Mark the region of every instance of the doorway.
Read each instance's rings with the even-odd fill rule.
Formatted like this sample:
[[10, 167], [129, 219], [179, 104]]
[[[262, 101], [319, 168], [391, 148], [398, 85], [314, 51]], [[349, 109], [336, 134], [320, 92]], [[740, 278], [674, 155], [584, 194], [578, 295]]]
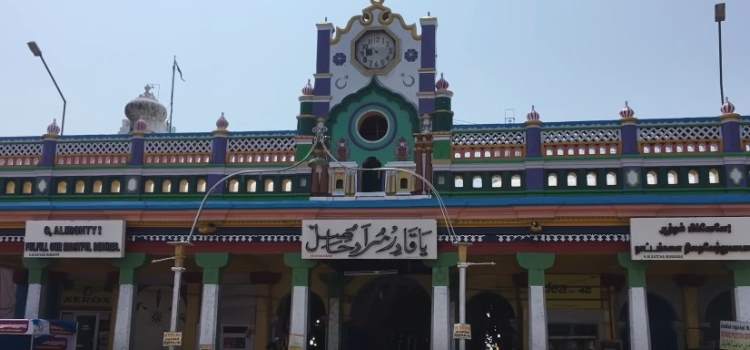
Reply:
[[109, 312], [83, 311], [63, 311], [60, 318], [63, 320], [73, 321], [77, 323], [78, 331], [76, 338], [76, 350], [102, 350], [108, 348], [109, 328]]
[[343, 349], [380, 350], [384, 349], [401, 350], [429, 350], [430, 344], [430, 296], [417, 281], [405, 276], [394, 275], [374, 279], [361, 287], [352, 304], [350, 318], [345, 325], [343, 337]]
[[361, 170], [361, 186], [360, 188], [361, 192], [384, 192], [383, 175], [382, 171], [366, 170], [367, 169], [371, 169], [380, 168], [382, 165], [378, 159], [374, 157], [368, 157], [365, 161], [362, 166], [365, 170]]

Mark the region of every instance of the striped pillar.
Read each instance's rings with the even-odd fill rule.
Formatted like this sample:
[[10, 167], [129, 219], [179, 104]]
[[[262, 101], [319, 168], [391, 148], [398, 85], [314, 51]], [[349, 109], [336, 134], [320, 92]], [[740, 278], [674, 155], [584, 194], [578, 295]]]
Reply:
[[545, 292], [544, 288], [545, 284], [545, 270], [553, 266], [555, 259], [555, 255], [550, 253], [517, 253], [516, 258], [520, 266], [527, 270], [528, 274], [528, 321], [529, 323], [528, 342], [530, 350], [546, 350], [548, 344], [546, 307]]
[[203, 285], [200, 316], [199, 347], [207, 347], [211, 349], [217, 349], [216, 339], [219, 303], [219, 297], [220, 269], [228, 264], [229, 258], [229, 253], [195, 253], [195, 263], [203, 269]]
[[132, 325], [133, 308], [135, 297], [135, 270], [145, 262], [146, 258], [145, 253], [127, 253], [126, 256], [113, 264], [119, 268], [119, 285], [117, 302], [117, 306], [114, 323], [114, 334], [112, 342], [112, 350], [129, 350], [131, 337]]
[[24, 258], [23, 263], [28, 271], [28, 282], [26, 302], [24, 314], [24, 318], [29, 319], [34, 319], [39, 318], [42, 306], [43, 283], [46, 273], [46, 269], [50, 262], [48, 259]]
[[431, 329], [431, 350], [447, 350], [452, 349], [452, 329], [450, 313], [450, 301], [449, 284], [450, 268], [456, 266], [458, 259], [456, 253], [440, 253], [437, 260], [431, 263], [432, 267], [432, 296]]
[[626, 269], [628, 288], [628, 304], [630, 347], [631, 350], [651, 350], [649, 320], [647, 304], [646, 275], [646, 266], [644, 263], [631, 260], [629, 253], [619, 253], [618, 258], [619, 264]]
[[315, 266], [315, 262], [310, 260], [302, 260], [300, 253], [284, 253], [284, 262], [292, 271], [292, 286], [289, 335], [289, 348], [293, 349], [297, 348], [302, 349], [306, 349], [306, 342], [308, 337], [309, 291], [309, 273], [311, 268]]

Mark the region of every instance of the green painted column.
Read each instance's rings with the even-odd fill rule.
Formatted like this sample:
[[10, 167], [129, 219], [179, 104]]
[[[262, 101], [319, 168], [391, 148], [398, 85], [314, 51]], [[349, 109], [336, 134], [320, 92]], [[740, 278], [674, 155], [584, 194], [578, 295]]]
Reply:
[[548, 345], [547, 334], [546, 300], [545, 297], [545, 271], [554, 265], [555, 259], [555, 255], [551, 253], [543, 253], [525, 252], [516, 254], [516, 258], [519, 265], [528, 271], [528, 317], [529, 327], [528, 340], [529, 348], [535, 350], [546, 350]]
[[199, 340], [199, 346], [210, 346], [211, 349], [217, 349], [216, 339], [219, 302], [219, 289], [221, 273], [221, 268], [225, 267], [229, 261], [229, 253], [195, 253], [195, 263], [203, 269], [203, 286], [201, 304]]
[[129, 350], [132, 328], [133, 307], [135, 299], [135, 271], [146, 262], [146, 255], [143, 253], [127, 253], [124, 257], [113, 262], [113, 265], [119, 268], [119, 285], [117, 303], [117, 307], [115, 315], [114, 334], [112, 342], [112, 350]]
[[291, 299], [289, 348], [298, 347], [305, 350], [308, 335], [309, 285], [309, 278], [310, 270], [316, 265], [315, 261], [302, 259], [300, 253], [284, 253], [284, 263], [291, 268], [292, 276], [292, 288]]
[[727, 267], [733, 272], [734, 283], [735, 319], [739, 321], [750, 321], [750, 262], [746, 261], [734, 261], [727, 263]]
[[47, 276], [47, 267], [50, 265], [51, 259], [31, 258], [23, 258], [23, 264], [28, 271], [28, 285], [25, 312], [25, 318], [30, 319], [34, 319], [39, 318], [43, 292], [43, 286]]
[[450, 315], [450, 269], [456, 266], [458, 262], [458, 254], [455, 252], [447, 252], [445, 253], [438, 253], [438, 259], [433, 261], [426, 262], [426, 264], [432, 268], [432, 280], [431, 331], [431, 339], [432, 349], [437, 350], [447, 350], [452, 348], [452, 327]]
[[646, 263], [639, 261], [633, 261], [629, 253], [618, 253], [618, 261], [621, 266], [626, 269], [628, 288], [628, 301], [629, 329], [631, 349], [636, 350], [649, 350], [651, 345], [650, 340], [650, 331], [647, 304], [646, 277]]

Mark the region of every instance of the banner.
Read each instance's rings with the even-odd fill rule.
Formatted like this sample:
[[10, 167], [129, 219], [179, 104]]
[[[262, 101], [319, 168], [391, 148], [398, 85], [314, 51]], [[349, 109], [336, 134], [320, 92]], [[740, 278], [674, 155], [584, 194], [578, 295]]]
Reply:
[[631, 235], [631, 259], [636, 260], [750, 260], [750, 217], [691, 217], [689, 218], [634, 218], [630, 219]]
[[56, 220], [52, 221], [45, 220], [43, 221], [27, 221], [24, 242], [24, 257], [29, 258], [123, 258], [125, 251], [124, 239], [125, 235], [125, 220], [101, 220], [79, 221]]
[[720, 321], [720, 349], [725, 350], [750, 350], [750, 323], [746, 322], [730, 321]]
[[303, 220], [301, 246], [303, 259], [437, 259], [437, 229], [435, 220], [373, 220], [363, 219], [361, 220]]

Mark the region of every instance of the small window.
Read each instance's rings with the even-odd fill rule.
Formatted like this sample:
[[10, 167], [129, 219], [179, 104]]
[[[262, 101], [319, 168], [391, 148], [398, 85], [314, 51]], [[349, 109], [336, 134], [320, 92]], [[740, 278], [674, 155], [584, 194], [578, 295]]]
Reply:
[[344, 184], [344, 183], [343, 179], [339, 178], [340, 179], [336, 179], [335, 184], [335, 189], [338, 190], [343, 190]]
[[292, 180], [290, 179], [284, 179], [282, 182], [282, 186], [283, 192], [291, 192], [292, 190]]
[[718, 169], [713, 168], [708, 170], [709, 184], [717, 184], [720, 182], [719, 171]]
[[699, 182], [699, 174], [697, 170], [693, 169], [691, 169], [688, 173], [688, 184], [698, 184]]
[[474, 176], [472, 179], [472, 187], [476, 189], [477, 188], [482, 188], [482, 177], [480, 176]]
[[303, 178], [300, 178], [299, 182], [299, 186], [304, 188], [305, 187], [307, 186], [307, 178], [305, 177], [301, 177]]
[[181, 193], [185, 193], [189, 192], [189, 181], [186, 179], [181, 179], [179, 185], [179, 192]]
[[63, 181], [59, 181], [57, 185], [57, 193], [60, 194], [64, 194], [68, 192], [68, 186], [67, 181], [61, 180]]
[[567, 176], [567, 186], [572, 187], [578, 186], [577, 185], [577, 174], [573, 172], [569, 172]]
[[95, 193], [102, 193], [103, 189], [103, 182], [100, 180], [95, 180], [93, 183], [92, 188], [92, 192]]
[[408, 179], [406, 178], [401, 178], [399, 181], [399, 189], [402, 190], [408, 190]]
[[144, 191], [147, 193], [154, 193], [155, 189], [155, 182], [152, 180], [150, 179], [146, 181], [144, 185]]
[[444, 185], [445, 183], [445, 176], [441, 175], [439, 176], [438, 176], [437, 180], [439, 185]]
[[459, 175], [456, 175], [454, 178], [454, 187], [457, 188], [463, 188], [464, 184], [463, 177]]
[[586, 185], [590, 187], [594, 187], [597, 186], [597, 175], [596, 173], [592, 171], [593, 172], [588, 172], [586, 176]]
[[264, 191], [267, 192], [274, 192], [274, 181], [271, 179], [266, 179], [264, 183]]
[[558, 175], [555, 173], [549, 173], [547, 177], [547, 183], [548, 187], [557, 187], [558, 185]]
[[678, 183], [678, 175], [676, 171], [672, 170], [669, 170], [667, 174], [667, 184], [670, 185], [677, 185]]
[[253, 193], [257, 192], [257, 181], [253, 179], [249, 179], [246, 183], [246, 192]]
[[162, 181], [161, 188], [161, 192], [164, 193], [171, 193], [172, 191], [172, 181], [168, 179], [166, 179]]
[[606, 185], [609, 186], [616, 186], [617, 184], [617, 176], [615, 172], [611, 171], [607, 173], [606, 178]]
[[5, 193], [8, 194], [15, 194], [16, 190], [16, 185], [15, 181], [8, 181], [6, 184], [5, 189]]
[[512, 187], [516, 188], [521, 187], [521, 176], [517, 174], [516, 174], [511, 177], [511, 187]]
[[228, 184], [228, 189], [230, 193], [238, 193], [239, 191], [239, 181], [236, 179], [231, 179]]
[[[120, 181], [115, 179], [110, 183], [110, 192], [113, 193], [120, 193], [121, 189], [121, 185]], [[151, 187], [152, 188], [151, 192], [153, 192], [153, 182], [152, 180]]]
[[78, 194], [83, 194], [85, 191], [85, 182], [82, 180], [77, 180], [75, 184], [75, 193]]
[[494, 188], [501, 188], [502, 186], [502, 179], [501, 175], [493, 175], [491, 179], [491, 187]]
[[658, 179], [657, 175], [655, 171], [648, 171], [646, 175], [646, 181], [647, 185], [657, 185], [658, 183]]
[[205, 179], [201, 178], [197, 180], [196, 191], [199, 193], [205, 193], [207, 190], [207, 183]]
[[22, 193], [25, 194], [32, 194], [33, 190], [33, 185], [31, 181], [24, 181], [22, 187]]

